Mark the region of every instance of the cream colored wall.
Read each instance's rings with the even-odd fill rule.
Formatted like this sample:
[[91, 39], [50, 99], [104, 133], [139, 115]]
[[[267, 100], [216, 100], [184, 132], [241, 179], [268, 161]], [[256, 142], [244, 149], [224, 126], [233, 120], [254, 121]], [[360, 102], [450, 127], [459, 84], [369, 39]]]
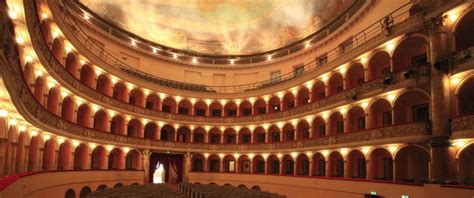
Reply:
[[438, 185], [425, 184], [424, 186], [415, 185], [397, 184], [361, 181], [355, 181], [338, 179], [311, 178], [287, 176], [255, 175], [246, 174], [204, 173], [189, 173], [189, 181], [193, 183], [198, 182], [205, 184], [213, 182], [219, 185], [223, 185], [227, 183], [236, 186], [243, 184], [250, 188], [255, 185], [259, 186], [262, 191], [267, 191], [286, 195], [290, 198], [300, 198], [315, 197], [315, 195], [320, 198], [363, 198], [365, 194], [369, 194], [375, 192], [385, 198], [399, 198], [403, 195], [407, 195], [411, 198], [444, 198], [448, 197], [465, 198], [471, 198], [474, 194], [474, 189], [451, 188], [441, 187]]
[[[258, 63], [258, 65], [224, 65], [230, 69], [207, 68], [190, 65], [186, 65], [175, 62], [160, 59], [151, 56], [151, 49], [148, 55], [132, 49], [129, 44], [123, 43], [125, 46], [120, 45], [96, 33], [88, 34], [92, 37], [104, 45], [105, 49], [115, 55], [119, 58], [126, 57], [124, 61], [135, 66], [136, 68], [148, 73], [161, 77], [178, 81], [218, 86], [228, 86], [252, 83], [270, 79], [270, 73], [276, 71], [280, 70], [282, 75], [293, 71], [293, 67], [302, 63], [307, 63], [312, 61], [317, 57], [336, 47], [349, 38], [356, 34], [394, 10], [409, 2], [408, 0], [402, 0], [398, 1], [379, 1], [362, 19], [358, 20], [354, 26], [350, 26], [350, 29], [330, 36], [307, 51], [296, 56], [292, 55], [279, 59], [270, 62]], [[246, 67], [248, 66], [258, 66], [256, 67]], [[221, 80], [224, 76], [225, 80]]]
[[133, 183], [137, 183], [142, 184], [144, 180], [144, 171], [64, 171], [60, 171], [58, 172], [51, 172], [41, 173], [24, 177], [19, 179], [0, 192], [0, 197], [8, 198], [19, 197], [36, 197], [40, 198], [44, 197], [53, 198], [60, 198], [64, 197], [65, 193], [68, 189], [73, 189], [76, 193], [76, 197], [79, 197], [79, 193], [82, 188], [86, 186], [90, 187], [94, 192], [98, 186], [104, 184], [111, 189], [116, 183], [121, 183], [125, 185], [129, 185]]

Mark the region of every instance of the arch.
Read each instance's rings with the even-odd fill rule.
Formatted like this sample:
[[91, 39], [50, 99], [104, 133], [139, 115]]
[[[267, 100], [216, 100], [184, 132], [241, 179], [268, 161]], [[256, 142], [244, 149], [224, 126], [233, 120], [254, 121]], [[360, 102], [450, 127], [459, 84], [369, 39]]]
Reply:
[[330, 96], [340, 93], [344, 91], [344, 79], [341, 73], [335, 72], [330, 78], [328, 82], [328, 91], [327, 95]]
[[364, 84], [365, 80], [365, 74], [364, 67], [361, 63], [357, 62], [351, 64], [346, 74], [346, 89], [350, 89], [361, 85]]
[[115, 115], [111, 120], [110, 132], [115, 134], [122, 135], [126, 135], [126, 123], [124, 118], [120, 115]]
[[308, 156], [305, 154], [300, 154], [297, 156], [296, 163], [296, 169], [297, 175], [300, 175], [309, 176], [310, 164], [310, 162]]
[[71, 162], [71, 158], [73, 150], [73, 147], [70, 141], [64, 141], [64, 142], [60, 144], [58, 154], [58, 165], [57, 169], [60, 170], [65, 170], [70, 169], [70, 168], [73, 162]]
[[121, 82], [115, 83], [113, 90], [112, 97], [123, 102], [129, 103], [128, 102], [129, 97], [128, 94], [128, 90], [125, 84]]
[[45, 142], [43, 150], [43, 156], [42, 163], [43, 170], [54, 170], [58, 167], [54, 167], [54, 165], [56, 157], [57, 142], [52, 138], [51, 138]]
[[459, 91], [457, 97], [458, 109], [459, 115], [463, 115], [470, 114], [474, 113], [474, 103], [471, 101], [474, 101], [474, 92], [471, 90], [474, 90], [474, 78], [470, 76], [470, 78], [464, 81], [460, 86]]
[[255, 185], [251, 187], [251, 190], [254, 191], [260, 192], [261, 190], [261, 188], [259, 186]]
[[282, 161], [282, 174], [287, 175], [292, 175], [294, 174], [295, 166], [294, 168], [295, 162], [292, 156], [288, 154], [287, 154], [283, 156]]
[[203, 155], [199, 154], [195, 154], [192, 156], [191, 163], [191, 171], [196, 172], [202, 172], [207, 171], [203, 168], [205, 168], [204, 164], [205, 158]]
[[99, 110], [95, 113], [94, 117], [94, 121], [93, 128], [100, 131], [105, 131], [109, 132], [109, 117], [107, 113], [103, 110]]
[[284, 96], [282, 100], [283, 105], [282, 110], [282, 111], [286, 111], [295, 107], [296, 103], [295, 105], [295, 99], [294, 95], [290, 92], [287, 92]]
[[382, 98], [378, 99], [370, 105], [369, 109], [367, 127], [370, 128], [375, 128], [388, 126], [392, 125], [393, 121], [392, 114], [392, 108], [391, 103], [386, 100]]
[[37, 77], [34, 88], [34, 96], [37, 101], [42, 105], [44, 105], [45, 97], [44, 99], [46, 92], [46, 80], [41, 76], [39, 77]]
[[207, 161], [208, 166], [207, 170], [210, 172], [219, 172], [220, 170], [220, 159], [217, 155], [213, 154], [214, 155], [210, 155], [207, 160], [208, 162]]
[[186, 100], [181, 100], [178, 105], [178, 113], [180, 114], [191, 115], [192, 105], [190, 101]]
[[91, 128], [92, 128], [92, 111], [88, 104], [83, 104], [81, 105], [80, 105], [77, 111], [77, 124], [84, 127]]
[[169, 97], [165, 98], [162, 102], [162, 108], [161, 108], [163, 112], [172, 113], [177, 113], [176, 110], [176, 105], [177, 105], [175, 100], [173, 98]]
[[318, 152], [312, 156], [313, 174], [313, 175], [318, 176], [326, 176], [326, 163], [324, 155]]
[[260, 98], [261, 99], [257, 99], [254, 103], [253, 106], [254, 110], [253, 111], [255, 115], [259, 115], [267, 113], [266, 103], [264, 99]]
[[237, 135], [236, 131], [232, 128], [226, 128], [228, 129], [224, 130], [223, 137], [224, 135], [224, 143], [229, 144], [236, 144], [237, 142]]
[[247, 185], [241, 184], [240, 185], [239, 183], [238, 188], [247, 189], [249, 189], [245, 186]]
[[143, 138], [144, 136], [144, 132], [142, 124], [138, 119], [132, 119], [128, 122], [127, 129], [127, 136], [132, 137], [136, 137]]
[[214, 117], [221, 117], [222, 115], [222, 109], [223, 109], [221, 104], [218, 102], [214, 102], [209, 105], [210, 115]]
[[344, 168], [345, 170], [344, 163], [344, 159], [342, 155], [339, 152], [335, 151], [329, 155], [328, 162], [328, 173], [330, 177], [343, 177], [344, 175]]
[[97, 191], [101, 191], [107, 189], [107, 185], [103, 184], [102, 184], [98, 186], [96, 190]]
[[392, 180], [393, 176], [393, 159], [391, 154], [386, 149], [382, 148], [377, 148], [372, 151], [371, 152], [369, 156], [369, 171], [368, 175], [369, 175], [368, 179], [385, 180]]
[[389, 74], [390, 73], [391, 63], [391, 58], [389, 53], [385, 51], [381, 50], [375, 53], [370, 59], [368, 63], [368, 72], [367, 70], [368, 81], [371, 81], [380, 78], [385, 74]]
[[428, 153], [423, 149], [419, 147], [415, 146], [407, 146], [400, 149], [396, 154], [395, 159], [396, 163], [395, 170], [396, 175], [395, 176], [396, 181], [411, 182], [422, 183], [426, 183], [428, 180], [429, 160], [430, 158]]
[[320, 100], [326, 97], [326, 90], [325, 83], [323, 81], [319, 80], [317, 80], [313, 86], [312, 89], [312, 102], [315, 102]]
[[107, 156], [107, 152], [105, 148], [101, 146], [97, 146], [92, 150], [91, 159], [91, 169], [97, 170], [99, 169], [104, 170], [108, 168], [107, 166], [108, 164]]
[[298, 123], [297, 128], [297, 138], [298, 140], [309, 139], [311, 136], [311, 128], [309, 124], [306, 120], [302, 120]]
[[206, 132], [202, 127], [198, 127], [196, 128], [195, 128], [192, 134], [193, 136], [193, 142], [196, 143], [202, 143], [206, 142], [205, 137]]
[[268, 103], [269, 107], [269, 112], [267, 113], [271, 113], [280, 112], [281, 110], [281, 102], [279, 98], [280, 97], [274, 96], [273, 96], [269, 99]]
[[232, 155], [227, 155], [222, 159], [223, 161], [223, 168], [222, 172], [236, 172], [236, 165], [237, 163], [235, 157]]
[[93, 89], [95, 88], [94, 83], [96, 77], [95, 76], [95, 72], [93, 68], [90, 65], [86, 64], [82, 66], [80, 70], [80, 82], [89, 87]]
[[141, 170], [142, 165], [141, 158], [141, 153], [136, 150], [131, 150], [127, 153], [125, 163], [125, 168], [128, 170]]
[[62, 38], [57, 37], [53, 40], [52, 44], [52, 48], [51, 52], [58, 62], [62, 64], [63, 63], [63, 59], [65, 51], [64, 42], [60, 39]]
[[309, 89], [306, 87], [301, 87], [298, 92], [297, 95], [297, 106], [301, 106], [310, 103], [310, 96]]
[[114, 185], [113, 188], [118, 188], [123, 186], [123, 184], [122, 183], [118, 183]]
[[280, 161], [276, 155], [269, 155], [267, 159], [267, 173], [270, 174], [280, 174]]
[[312, 137], [322, 137], [326, 135], [326, 125], [325, 121], [321, 116], [317, 116], [317, 117], [313, 119], [312, 126], [312, 133], [313, 133]]
[[339, 112], [333, 112], [330, 116], [328, 120], [328, 135], [334, 135], [344, 133], [344, 120], [343, 115]]
[[239, 173], [250, 173], [251, 171], [251, 162], [252, 164], [250, 157], [246, 155], [241, 155], [237, 160], [237, 165], [236, 169], [237, 169]]
[[273, 125], [269, 127], [268, 132], [269, 135], [268, 142], [274, 143], [279, 142], [282, 140], [282, 135], [279, 127], [275, 125]]
[[108, 168], [111, 170], [121, 170], [125, 169], [125, 154], [122, 150], [118, 148], [115, 148], [110, 151], [108, 161]]
[[197, 101], [194, 105], [194, 115], [199, 116], [207, 116], [208, 114], [208, 108], [206, 104], [202, 101]]
[[53, 42], [53, 39], [51, 31], [51, 26], [50, 28], [51, 22], [47, 19], [42, 19], [41, 22], [40, 26], [43, 37], [48, 46], [51, 46]]
[[365, 113], [363, 108], [359, 106], [353, 106], [347, 113], [347, 122], [348, 126], [345, 128], [347, 128], [347, 132], [351, 132], [358, 131], [366, 129], [366, 122]]
[[145, 97], [143, 91], [139, 88], [134, 88], [134, 89], [130, 91], [129, 97], [128, 100], [129, 104], [135, 105], [141, 107], [145, 107]]
[[423, 92], [414, 90], [412, 91], [408, 91], [402, 94], [395, 100], [394, 107], [394, 123], [397, 124], [409, 122], [413, 122], [428, 121], [430, 120], [429, 109], [429, 98]]
[[454, 34], [455, 44], [456, 51], [459, 51], [467, 49], [473, 46], [474, 46], [474, 39], [469, 35], [473, 35], [474, 33], [472, 27], [473, 22], [474, 24], [474, 13], [473, 9], [471, 9], [465, 13], [462, 17], [460, 17], [456, 23], [454, 30]]
[[348, 167], [347, 165], [348, 171], [348, 176], [352, 178], [361, 178], [365, 179], [367, 175], [367, 169], [365, 155], [359, 150], [353, 150], [347, 154], [347, 159]]
[[221, 143], [222, 139], [221, 134], [222, 134], [220, 130], [216, 128], [213, 128], [208, 131], [208, 143], [218, 144]]
[[61, 118], [68, 121], [73, 122], [74, 122], [75, 104], [75, 103], [74, 99], [70, 96], [66, 96], [63, 100], [61, 106]]
[[230, 101], [226, 103], [224, 107], [224, 112], [225, 116], [229, 117], [233, 117], [237, 116], [237, 110], [238, 108], [236, 103], [232, 101]]
[[472, 185], [472, 178], [474, 178], [474, 144], [470, 144], [465, 148], [460, 151], [459, 158], [459, 165], [458, 163], [459, 169], [459, 174], [458, 179], [459, 177], [459, 182], [466, 185]]
[[283, 140], [286, 141], [294, 141], [296, 138], [295, 134], [295, 130], [294, 126], [290, 123], [286, 123], [288, 124], [285, 124], [282, 130], [283, 136]]
[[65, 198], [75, 198], [76, 196], [75, 191], [72, 189], [68, 189], [65, 193]]
[[47, 110], [51, 113], [57, 115], [59, 114], [59, 108], [60, 92], [58, 88], [54, 87], [52, 87], [49, 91], [47, 99]]
[[262, 127], [258, 127], [254, 130], [253, 134], [254, 138], [253, 137], [253, 142], [251, 143], [265, 143], [266, 141], [266, 133], [264, 128]]
[[260, 155], [255, 155], [253, 159], [252, 160], [253, 166], [252, 164], [253, 172], [253, 173], [260, 174], [266, 173], [265, 172], [265, 162], [264, 158]]
[[97, 81], [96, 90], [101, 93], [108, 96], [112, 97], [113, 94], [112, 83], [108, 76], [104, 74], [102, 74], [98, 76]]
[[78, 74], [80, 65], [80, 61], [78, 55], [75, 53], [68, 53], [66, 57], [65, 64], [66, 71], [73, 76], [73, 77], [78, 78]]
[[38, 163], [40, 162], [40, 150], [44, 144], [42, 139], [40, 135], [35, 135], [37, 136], [33, 136], [30, 140], [30, 145], [28, 155], [29, 153], [28, 162], [28, 171], [37, 171], [41, 170], [41, 168], [42, 164]]
[[34, 78], [35, 80], [35, 73], [34, 75], [35, 67], [31, 62], [27, 62], [24, 66], [23, 77], [25, 80], [25, 81], [30, 89], [32, 88], [31, 86], [33, 83]]
[[161, 128], [160, 134], [160, 140], [169, 141], [174, 141], [175, 131], [175, 130], [171, 125], [167, 124]]
[[146, 97], [145, 108], [158, 111], [159, 109], [160, 111], [160, 97], [158, 95], [154, 94], [150, 94]]
[[243, 144], [248, 144], [252, 143], [251, 140], [252, 138], [251, 137], [252, 135], [249, 129], [245, 127], [245, 128], [240, 129], [239, 134], [238, 132], [239, 139], [238, 137], [239, 141], [238, 143]]
[[186, 126], [181, 126], [177, 131], [177, 137], [176, 141], [179, 142], [191, 142], [191, 130]]
[[146, 139], [157, 140], [159, 138], [158, 135], [158, 126], [157, 124], [153, 122], [150, 122], [146, 124], [144, 130], [144, 138]]
[[241, 102], [239, 106], [239, 110], [240, 114], [239, 116], [250, 116], [252, 113], [252, 105], [249, 101], [245, 100]]
[[423, 65], [427, 64], [427, 55], [428, 47], [426, 39], [420, 36], [411, 36], [401, 41], [396, 47], [393, 53], [393, 65], [392, 72], [397, 73], [409, 67]]
[[90, 150], [88, 146], [84, 143], [80, 143], [75, 149], [74, 154], [74, 169], [77, 170], [81, 170], [88, 169], [89, 163], [89, 156]]

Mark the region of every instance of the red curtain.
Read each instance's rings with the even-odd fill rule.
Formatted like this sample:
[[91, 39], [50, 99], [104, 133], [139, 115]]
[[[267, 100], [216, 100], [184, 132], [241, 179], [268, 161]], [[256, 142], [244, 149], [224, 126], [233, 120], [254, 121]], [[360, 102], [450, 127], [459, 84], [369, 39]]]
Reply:
[[153, 153], [150, 157], [149, 178], [151, 184], [153, 181], [153, 175], [155, 171], [156, 167], [158, 163], [162, 164], [165, 171], [165, 182], [169, 182], [169, 173], [170, 169], [173, 169], [177, 174], [177, 179], [176, 183], [180, 183], [182, 181], [183, 169], [183, 154], [169, 154], [157, 153]]

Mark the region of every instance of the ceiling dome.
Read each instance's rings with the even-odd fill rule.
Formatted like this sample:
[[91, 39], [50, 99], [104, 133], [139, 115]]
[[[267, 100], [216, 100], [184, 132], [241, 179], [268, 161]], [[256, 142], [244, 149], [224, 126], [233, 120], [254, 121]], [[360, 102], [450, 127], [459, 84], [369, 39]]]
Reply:
[[146, 0], [142, 1], [126, 0], [80, 0], [80, 2], [90, 10], [109, 22], [142, 38], [167, 47], [199, 54], [210, 55], [249, 55], [267, 52], [284, 47], [307, 37], [319, 30], [326, 24], [339, 15], [355, 1], [353, 0], [238, 0]]

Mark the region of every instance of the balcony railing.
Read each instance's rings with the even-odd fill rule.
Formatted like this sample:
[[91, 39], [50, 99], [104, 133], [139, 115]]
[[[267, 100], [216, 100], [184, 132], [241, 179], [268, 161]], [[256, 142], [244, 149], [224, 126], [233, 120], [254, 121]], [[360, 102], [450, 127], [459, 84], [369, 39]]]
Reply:
[[[211, 86], [198, 84], [186, 83], [171, 80], [152, 75], [137, 69], [135, 67], [128, 65], [108, 52], [101, 46], [97, 44], [95, 40], [92, 40], [82, 28], [86, 21], [79, 21], [80, 13], [74, 13], [75, 6], [67, 1], [61, 0], [54, 3], [53, 7], [59, 4], [60, 18], [67, 26], [71, 30], [69, 35], [73, 37], [83, 47], [97, 60], [103, 61], [107, 65], [113, 66], [113, 68], [123, 71], [130, 76], [137, 78], [159, 85], [179, 89], [202, 92], [231, 93], [235, 93], [261, 89], [269, 87], [298, 78], [299, 79], [311, 73], [313, 74], [317, 71], [322, 71], [339, 64], [342, 58], [354, 54], [355, 49], [363, 47], [364, 44], [374, 39], [382, 40], [378, 37], [384, 37], [388, 34], [400, 24], [410, 17], [408, 12], [412, 4], [406, 4], [392, 12], [363, 30], [352, 37], [352, 46], [343, 50], [339, 47], [334, 48], [326, 53], [329, 62], [324, 66], [320, 66], [314, 61], [304, 64], [304, 73], [296, 75], [294, 72], [285, 73], [279, 79], [271, 79], [254, 83], [230, 86]], [[389, 24], [387, 20], [391, 21]]]

